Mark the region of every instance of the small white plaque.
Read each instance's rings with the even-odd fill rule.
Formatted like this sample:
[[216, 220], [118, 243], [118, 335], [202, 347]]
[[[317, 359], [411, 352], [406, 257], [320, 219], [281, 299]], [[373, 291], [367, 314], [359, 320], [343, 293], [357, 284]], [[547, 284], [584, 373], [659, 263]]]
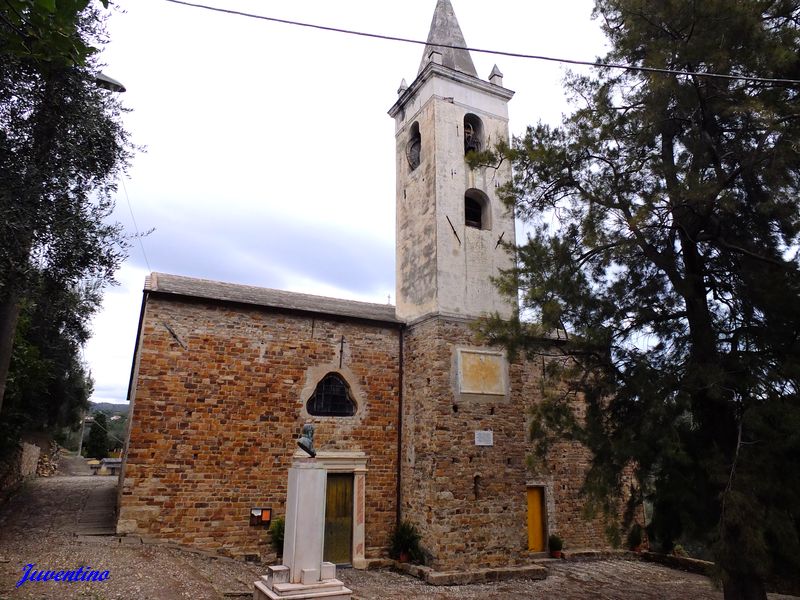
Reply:
[[474, 432], [475, 436], [475, 446], [493, 446], [493, 431], [489, 430], [479, 430]]

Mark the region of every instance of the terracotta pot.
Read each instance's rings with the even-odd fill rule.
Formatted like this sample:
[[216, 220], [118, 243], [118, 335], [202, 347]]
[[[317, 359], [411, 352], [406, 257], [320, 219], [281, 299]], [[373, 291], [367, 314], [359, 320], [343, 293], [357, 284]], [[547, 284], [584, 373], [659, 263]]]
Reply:
[[406, 552], [400, 552], [399, 555], [399, 561], [402, 562], [409, 562], [410, 558], [408, 553]]
[[560, 551], [552, 551], [550, 552], [550, 556], [553, 558], [560, 559], [562, 556], [562, 551], [558, 550]]

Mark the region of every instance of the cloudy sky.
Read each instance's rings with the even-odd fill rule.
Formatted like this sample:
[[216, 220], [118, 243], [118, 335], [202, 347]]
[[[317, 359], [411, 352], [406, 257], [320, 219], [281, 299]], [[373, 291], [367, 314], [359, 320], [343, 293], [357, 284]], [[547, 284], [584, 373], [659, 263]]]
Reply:
[[[212, 12], [159, 0], [117, 0], [121, 11], [112, 11], [109, 23], [110, 42], [103, 52], [104, 71], [128, 87], [122, 99], [131, 111], [124, 120], [136, 143], [143, 146], [118, 194], [116, 216], [129, 232], [155, 230], [131, 249], [129, 258], [118, 275], [119, 286], [108, 289], [85, 354], [95, 379], [94, 401], [125, 402], [144, 280], [153, 271], [381, 303], [394, 302], [394, 123], [386, 113], [396, 99], [401, 78], [413, 81], [422, 55], [422, 46], [349, 36]], [[591, 61], [604, 53], [604, 40], [597, 22], [591, 20], [592, 0], [452, 0], [468, 46]], [[436, 0], [293, 0], [205, 0], [205, 4], [278, 18], [421, 40], [426, 40]], [[555, 63], [472, 54], [480, 77], [487, 78], [495, 62], [504, 74], [504, 86], [517, 92], [510, 104], [511, 132], [516, 135], [538, 120], [555, 123], [570, 109], [561, 87], [565, 68]]]

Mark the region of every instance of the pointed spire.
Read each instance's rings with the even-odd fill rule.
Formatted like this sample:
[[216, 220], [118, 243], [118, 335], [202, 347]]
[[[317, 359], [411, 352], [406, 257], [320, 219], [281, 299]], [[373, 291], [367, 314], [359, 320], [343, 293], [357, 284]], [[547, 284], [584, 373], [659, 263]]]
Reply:
[[405, 78], [403, 78], [397, 91], [397, 94], [400, 95], [405, 92], [408, 88], [409, 87], [407, 83], [406, 82]]
[[431, 59], [431, 52], [437, 52], [442, 56], [436, 60], [445, 66], [470, 75], [477, 77], [477, 72], [468, 51], [450, 48], [436, 47], [437, 43], [450, 46], [466, 47], [466, 43], [450, 0], [437, 0], [437, 4], [435, 9], [427, 42], [419, 70], [420, 73]]
[[497, 65], [495, 64], [489, 76], [490, 83], [497, 85], [502, 87], [503, 83], [503, 73], [499, 69]]

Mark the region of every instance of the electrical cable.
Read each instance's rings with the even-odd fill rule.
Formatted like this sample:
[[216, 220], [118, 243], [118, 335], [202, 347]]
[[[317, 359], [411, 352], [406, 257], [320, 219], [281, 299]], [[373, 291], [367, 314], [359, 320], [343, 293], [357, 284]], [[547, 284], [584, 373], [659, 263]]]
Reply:
[[586, 61], [546, 56], [485, 49], [443, 44], [430, 44], [425, 41], [327, 26], [271, 17], [180, 0], [165, 0], [166, 2], [228, 14], [283, 24], [383, 40], [459, 50], [465, 50], [471, 52], [516, 58], [537, 60], [592, 67], [672, 75], [693, 76], [760, 83], [795, 85], [800, 84], [800, 80], [794, 79], [769, 78], [706, 72], [639, 66], [617, 63], [606, 63], [598, 61]]
[[[117, 441], [124, 444], [124, 440], [121, 439], [117, 437], [107, 429], [101, 425], [92, 417], [93, 420], [92, 423], [93, 426], [96, 425], [101, 429], [106, 432], [109, 436], [113, 438]], [[88, 416], [83, 418], [85, 418], [91, 416], [92, 415], [88, 415]]]
[[127, 203], [134, 227], [135, 232], [148, 270], [148, 272], [152, 272], [149, 262], [142, 240], [142, 235], [140, 234], [132, 208], [125, 184], [123, 179], [120, 179], [123, 188]]

